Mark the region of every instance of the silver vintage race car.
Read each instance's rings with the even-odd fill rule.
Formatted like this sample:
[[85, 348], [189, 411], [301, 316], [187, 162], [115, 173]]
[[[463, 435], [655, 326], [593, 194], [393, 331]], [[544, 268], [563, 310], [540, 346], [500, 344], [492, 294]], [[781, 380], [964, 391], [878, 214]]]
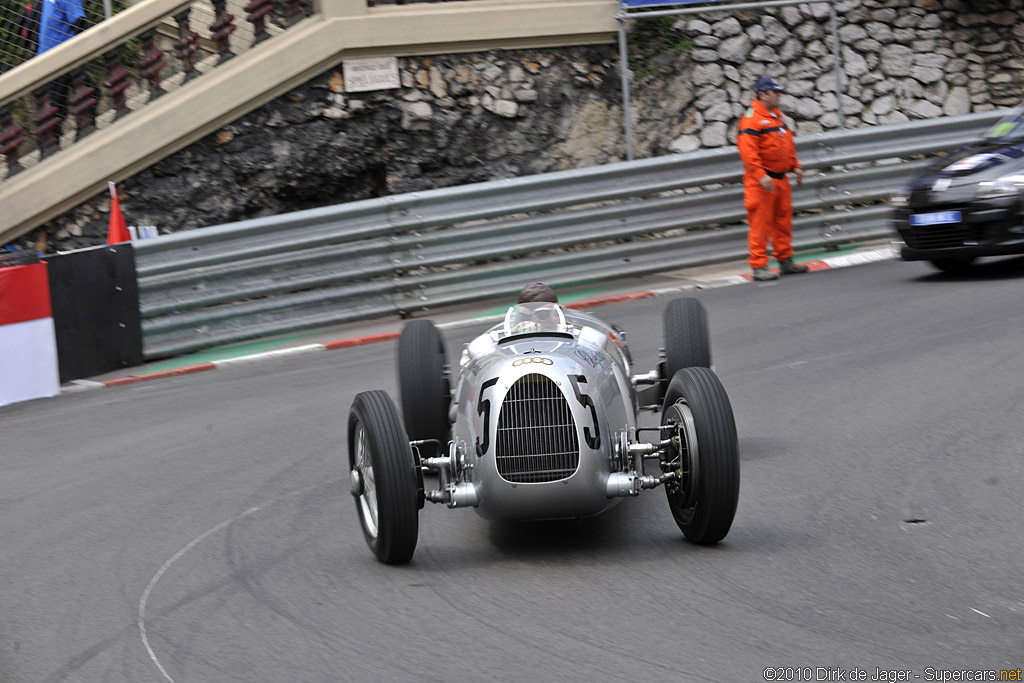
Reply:
[[[696, 298], [670, 300], [665, 312], [665, 348], [656, 370], [635, 376], [623, 332], [594, 316], [549, 302], [512, 305], [502, 322], [469, 343], [462, 353], [453, 389], [442, 336], [429, 320], [415, 320], [405, 325], [398, 342], [398, 367], [402, 412], [383, 390], [358, 393], [349, 412], [348, 436], [351, 489], [367, 544], [380, 561], [393, 564], [410, 561], [418, 540], [418, 512], [427, 500], [454, 508], [473, 508], [485, 518], [504, 521], [579, 518], [598, 514], [643, 490], [664, 486], [673, 517], [687, 539], [698, 544], [715, 544], [728, 534], [736, 510], [739, 487], [738, 439], [732, 409], [726, 392], [712, 369], [706, 310]], [[638, 416], [644, 410], [661, 413], [660, 426], [639, 427]], [[425, 473], [438, 487], [425, 487]]]

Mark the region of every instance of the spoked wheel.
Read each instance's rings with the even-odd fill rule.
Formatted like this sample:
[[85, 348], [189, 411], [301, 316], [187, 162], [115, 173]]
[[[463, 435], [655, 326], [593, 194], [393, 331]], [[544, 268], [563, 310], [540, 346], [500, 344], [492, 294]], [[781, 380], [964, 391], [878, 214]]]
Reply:
[[714, 373], [708, 368], [693, 367], [680, 370], [672, 378], [665, 398], [662, 425], [675, 424], [679, 445], [674, 454], [673, 468], [681, 474], [680, 480], [665, 483], [668, 500], [674, 519], [688, 541], [699, 544], [715, 544], [727, 535], [733, 521], [738, 501], [739, 485], [739, 461], [738, 440], [732, 408], [724, 388]]
[[390, 564], [400, 564], [410, 560], [416, 547], [418, 535], [417, 465], [396, 407], [384, 391], [368, 391], [356, 396], [349, 414], [348, 435], [351, 489], [367, 543], [380, 561]]
[[451, 425], [448, 414], [451, 397], [444, 342], [440, 333], [430, 320], [413, 320], [404, 327], [398, 342], [398, 370], [402, 413], [410, 441], [434, 439], [440, 444], [436, 447], [427, 446], [422, 451], [425, 458], [444, 454], [450, 437]]
[[939, 270], [946, 273], [955, 274], [960, 274], [969, 271], [975, 259], [973, 258], [963, 258], [959, 259], [949, 258], [944, 259], [935, 259], [931, 261], [932, 265]]
[[711, 367], [710, 335], [708, 330], [707, 313], [702, 303], [696, 298], [687, 297], [671, 300], [665, 310], [664, 317], [666, 378], [672, 378], [680, 370], [687, 367]]

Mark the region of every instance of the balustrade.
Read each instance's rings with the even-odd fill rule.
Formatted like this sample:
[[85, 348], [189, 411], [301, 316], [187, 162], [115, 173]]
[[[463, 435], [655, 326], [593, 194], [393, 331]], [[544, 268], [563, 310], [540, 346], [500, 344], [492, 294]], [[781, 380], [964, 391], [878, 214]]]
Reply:
[[142, 77], [147, 81], [150, 101], [154, 100], [166, 92], [161, 85], [163, 69], [168, 65], [164, 58], [164, 51], [160, 49], [157, 39], [157, 30], [153, 28], [140, 35], [143, 45], [144, 56], [140, 63]]
[[244, 8], [249, 12], [248, 19], [253, 25], [255, 34], [254, 44], [258, 44], [269, 37], [266, 28], [266, 17], [273, 11], [274, 5], [273, 0], [253, 0]]
[[[232, 59], [239, 52], [267, 39], [304, 18], [310, 11], [310, 0], [278, 0], [281, 12], [275, 16], [275, 0], [211, 0], [213, 13], [210, 17], [210, 5], [198, 3], [185, 7], [159, 25], [125, 37], [71, 72], [36, 86], [31, 92], [0, 104], [0, 153], [8, 178], [54, 154], [64, 145], [72, 144], [137, 109], [197, 77], [203, 71]], [[235, 17], [243, 12], [250, 29], [235, 33], [240, 28]], [[202, 36], [189, 25], [193, 15], [204, 28]], [[171, 48], [177, 60], [167, 58]], [[170, 61], [177, 62], [169, 72]]]
[[209, 27], [213, 33], [213, 38], [216, 43], [220, 57], [218, 64], [222, 63], [233, 57], [234, 55], [230, 48], [230, 36], [236, 29], [233, 22], [235, 17], [226, 10], [226, 0], [214, 0], [213, 4], [215, 12], [216, 21]]
[[95, 130], [95, 126], [98, 104], [98, 89], [94, 84], [85, 69], [80, 69], [73, 73], [72, 80], [74, 88], [71, 100], [71, 112], [75, 115], [76, 127], [76, 141]]
[[36, 136], [39, 144], [41, 158], [45, 158], [59, 149], [59, 138], [62, 119], [59, 108], [53, 103], [54, 91], [62, 87], [61, 78], [45, 85], [34, 92], [37, 108], [34, 119]]
[[190, 29], [189, 20], [190, 10], [187, 9], [173, 17], [179, 28], [179, 39], [175, 44], [176, 54], [181, 63], [186, 83], [198, 74], [193, 57], [198, 49], [199, 38], [198, 34]]
[[15, 123], [13, 102], [0, 107], [0, 152], [5, 158], [8, 170], [8, 177], [12, 176], [22, 170], [19, 152], [20, 148], [25, 142], [25, 138], [20, 135], [25, 130]]
[[286, 17], [285, 22], [285, 26], [291, 26], [305, 17], [308, 12], [306, 0], [285, 0], [285, 13]]
[[115, 111], [115, 120], [129, 112], [126, 101], [126, 91], [132, 84], [131, 74], [121, 65], [121, 48], [118, 47], [104, 54], [108, 69], [108, 79], [104, 82], [106, 93], [112, 100]]

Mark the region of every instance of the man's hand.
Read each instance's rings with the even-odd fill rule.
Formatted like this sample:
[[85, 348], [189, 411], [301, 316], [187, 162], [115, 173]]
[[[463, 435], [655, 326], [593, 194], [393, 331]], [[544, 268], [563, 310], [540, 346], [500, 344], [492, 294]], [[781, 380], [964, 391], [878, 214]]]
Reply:
[[798, 187], [803, 185], [804, 174], [802, 168], [797, 167], [792, 170], [796, 179], [796, 183]]
[[774, 186], [771, 178], [767, 174], [758, 179], [758, 181], [764, 189], [768, 192], [773, 192]]

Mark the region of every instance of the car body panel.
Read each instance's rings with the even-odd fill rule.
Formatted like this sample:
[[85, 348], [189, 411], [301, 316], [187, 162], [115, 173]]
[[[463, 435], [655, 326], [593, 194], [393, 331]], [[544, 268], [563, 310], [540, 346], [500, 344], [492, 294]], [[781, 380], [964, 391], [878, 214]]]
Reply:
[[[1019, 107], [997, 124], [977, 143], [964, 148], [938, 161], [912, 180], [900, 194], [903, 200], [894, 208], [893, 223], [903, 260], [970, 260], [977, 257], [1024, 253], [1024, 114], [1024, 108]], [[991, 185], [1008, 186], [1017, 183], [1018, 189], [996, 197]]]
[[[467, 344], [453, 398], [453, 440], [465, 451], [469, 465], [469, 481], [477, 488], [477, 513], [491, 520], [516, 520], [588, 517], [604, 511], [622, 499], [607, 496], [608, 478], [611, 472], [617, 434], [636, 427], [635, 400], [628, 359], [611, 327], [594, 317], [566, 311], [567, 332], [542, 332], [501, 337], [500, 324]], [[568, 429], [552, 427], [560, 436], [550, 437], [551, 430], [533, 433], [530, 429], [551, 417], [548, 413], [569, 414], [578, 452], [578, 464], [572, 472], [549, 481], [526, 481], [522, 479], [542, 475], [531, 471], [512, 476], [499, 461], [548, 462], [545, 453], [554, 448], [550, 440], [572, 441]], [[547, 392], [542, 400], [530, 392]], [[508, 427], [499, 435], [500, 425]]]

